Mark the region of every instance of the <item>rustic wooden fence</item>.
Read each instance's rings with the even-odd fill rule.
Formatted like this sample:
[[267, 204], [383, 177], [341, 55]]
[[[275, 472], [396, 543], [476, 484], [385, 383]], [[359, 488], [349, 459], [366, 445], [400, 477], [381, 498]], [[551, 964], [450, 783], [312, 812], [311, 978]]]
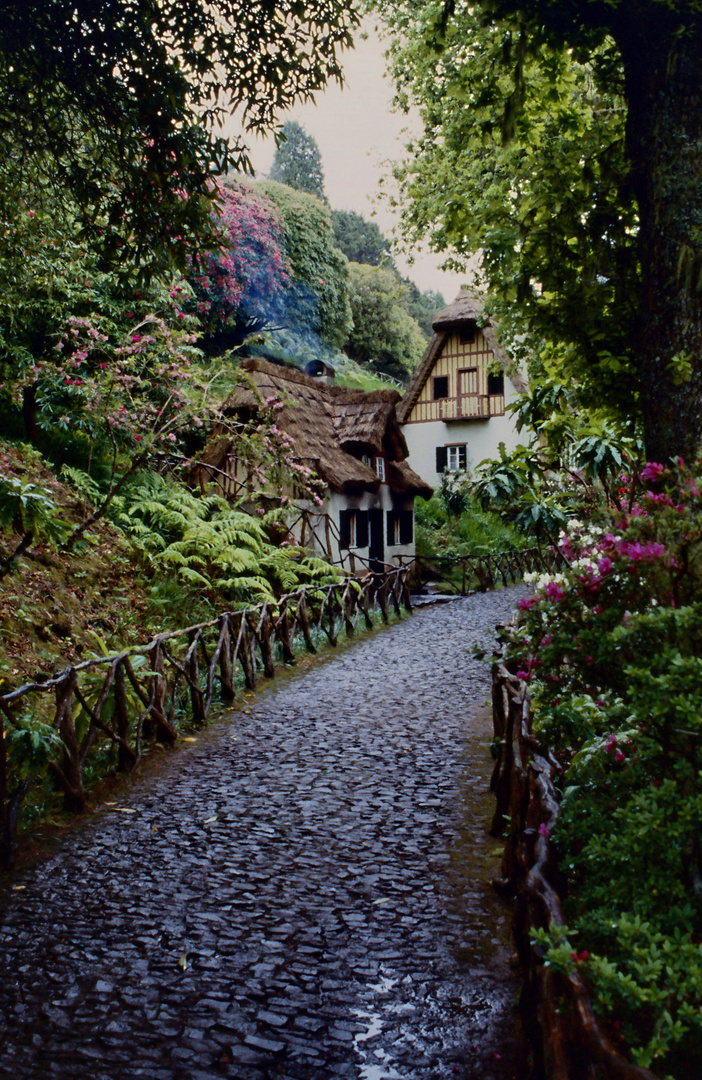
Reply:
[[58, 752], [49, 758], [47, 769], [63, 793], [65, 809], [80, 812], [86, 807], [85, 772], [100, 754], [127, 771], [139, 762], [148, 739], [173, 745], [183, 724], [204, 724], [213, 706], [233, 702], [239, 689], [255, 689], [258, 677], [273, 678], [277, 662], [293, 663], [297, 647], [315, 653], [320, 642], [336, 646], [341, 633], [352, 636], [360, 622], [370, 630], [374, 609], [387, 623], [390, 611], [411, 610], [408, 567], [321, 587], [308, 586], [275, 602], [223, 613], [213, 620], [155, 636], [148, 644], [71, 666], [46, 681], [30, 683], [0, 697], [0, 865], [11, 866], [17, 849], [17, 813], [30, 785], [43, 777], [10, 777], [5, 728], [19, 729], [22, 712], [28, 708], [53, 731]]
[[493, 665], [493, 721], [498, 753], [491, 784], [497, 803], [492, 826], [493, 835], [503, 836], [507, 830], [502, 866], [502, 878], [494, 883], [498, 889], [516, 897], [512, 927], [522, 973], [521, 1026], [527, 1051], [524, 1055], [528, 1080], [657, 1080], [652, 1072], [627, 1062], [602, 1030], [594, 1014], [584, 980], [577, 972], [567, 975], [545, 966], [541, 950], [532, 944], [530, 934], [533, 929], [564, 925], [562, 901], [565, 885], [550, 838], [559, 810], [554, 780], [561, 768], [551, 754], [542, 750], [532, 732], [528, 684], [511, 673], [503, 657]]
[[[499, 586], [519, 582], [528, 571], [553, 572], [566, 562], [558, 548], [550, 547], [532, 547], [514, 551], [452, 557], [444, 556], [415, 556], [413, 579], [415, 587], [421, 589], [430, 581], [444, 582], [452, 590], [460, 591], [460, 596], [474, 590], [484, 592]], [[457, 580], [460, 573], [460, 590]]]

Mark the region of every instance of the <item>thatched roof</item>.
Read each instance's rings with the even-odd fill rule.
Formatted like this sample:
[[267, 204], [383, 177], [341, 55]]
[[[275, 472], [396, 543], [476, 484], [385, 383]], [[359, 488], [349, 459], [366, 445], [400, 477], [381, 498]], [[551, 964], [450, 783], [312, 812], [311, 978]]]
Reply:
[[[446, 341], [454, 330], [471, 323], [476, 324], [481, 319], [482, 307], [480, 300], [463, 287], [454, 302], [438, 314], [432, 323], [434, 333], [397, 409], [397, 415], [400, 423], [404, 423], [407, 419], [430, 375]], [[493, 354], [506, 371], [511, 362], [510, 357], [498, 341], [494, 325], [489, 322], [479, 328]], [[518, 393], [527, 390], [527, 382], [521, 374], [515, 373], [509, 376]]]
[[[349, 492], [379, 489], [380, 481], [375, 472], [360, 460], [361, 454], [376, 455], [384, 454], [389, 464], [397, 465], [404, 462], [408, 455], [407, 446], [396, 416], [396, 407], [400, 400], [398, 392], [391, 389], [368, 392], [326, 384], [295, 369], [284, 367], [259, 359], [250, 359], [242, 362], [244, 377], [225, 404], [225, 412], [251, 416], [269, 398], [283, 402], [285, 407], [278, 413], [277, 424], [292, 438], [294, 455], [322, 478], [332, 490]], [[387, 477], [392, 490], [422, 494], [427, 485], [404, 463], [402, 469]], [[222, 456], [218, 440], [209, 446]]]
[[463, 287], [454, 302], [440, 312], [432, 321], [432, 326], [435, 331], [451, 329], [467, 322], [477, 322], [482, 313], [482, 304], [478, 298]]

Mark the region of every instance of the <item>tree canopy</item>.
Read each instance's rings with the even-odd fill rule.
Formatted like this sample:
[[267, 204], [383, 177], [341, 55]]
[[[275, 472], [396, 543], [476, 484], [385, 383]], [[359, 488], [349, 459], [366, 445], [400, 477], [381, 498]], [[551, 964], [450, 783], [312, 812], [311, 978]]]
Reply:
[[202, 0], [184, 4], [179, 0], [5, 0], [0, 28], [0, 127], [7, 167], [0, 190], [0, 211], [6, 216], [5, 197], [9, 187], [10, 204], [31, 198], [39, 171], [58, 199], [68, 197], [77, 206], [80, 226], [103, 255], [152, 262], [157, 255], [183, 263], [196, 238], [207, 245], [213, 177], [230, 167], [251, 170], [245, 148], [238, 142], [232, 148], [217, 132], [224, 115], [237, 109], [248, 132], [273, 126], [277, 115], [296, 101], [307, 99], [330, 78], [340, 78], [339, 50], [350, 45], [355, 16], [341, 0]]
[[385, 237], [376, 223], [368, 220], [354, 211], [333, 210], [332, 214], [335, 242], [351, 262], [362, 263], [367, 265], [393, 267], [394, 263], [391, 252], [391, 241]]
[[270, 174], [272, 180], [315, 196], [325, 203], [324, 182], [321, 154], [315, 139], [307, 133], [301, 125], [294, 121], [288, 121], [282, 126]]
[[654, 459], [696, 454], [702, 435], [702, 5], [668, 0], [560, 2], [549, 0], [452, 0], [437, 7], [372, 0], [394, 36], [391, 51], [400, 105], [419, 104], [425, 127], [397, 172], [408, 207], [405, 226], [410, 237], [429, 234], [433, 245], [458, 261], [482, 248], [484, 274], [503, 316], [536, 344], [544, 362], [580, 381], [590, 402], [600, 399], [630, 416], [642, 415], [647, 454]]
[[359, 363], [367, 365], [404, 382], [417, 365], [425, 349], [426, 340], [419, 326], [408, 310], [408, 290], [395, 271], [383, 268], [350, 262], [351, 291], [350, 298], [353, 323], [345, 348], [348, 355]]
[[335, 246], [330, 213], [326, 205], [313, 196], [272, 181], [259, 183], [257, 189], [268, 197], [281, 215], [284, 229], [284, 248], [291, 270], [291, 278], [275, 310], [275, 316], [281, 325], [318, 337], [323, 343], [339, 348], [345, 343], [352, 320], [349, 304], [349, 279], [348, 262], [340, 250]]

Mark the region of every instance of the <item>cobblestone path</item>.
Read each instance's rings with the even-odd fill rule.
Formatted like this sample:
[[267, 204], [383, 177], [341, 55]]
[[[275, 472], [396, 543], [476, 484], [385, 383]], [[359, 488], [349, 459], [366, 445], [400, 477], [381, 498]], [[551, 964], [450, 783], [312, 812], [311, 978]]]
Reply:
[[487, 667], [472, 660], [469, 647], [479, 638], [489, 646], [496, 623], [509, 617], [520, 590], [510, 589], [427, 609], [280, 680], [136, 781], [119, 799], [66, 838], [57, 853], [17, 875], [0, 898], [0, 1076], [20, 1080], [193, 1080], [286, 1078], [292, 1080], [465, 1078], [507, 1080], [515, 1075], [511, 1009], [515, 991], [507, 962], [508, 915], [488, 887], [498, 865], [498, 847], [486, 835], [489, 725], [483, 707], [489, 691]]

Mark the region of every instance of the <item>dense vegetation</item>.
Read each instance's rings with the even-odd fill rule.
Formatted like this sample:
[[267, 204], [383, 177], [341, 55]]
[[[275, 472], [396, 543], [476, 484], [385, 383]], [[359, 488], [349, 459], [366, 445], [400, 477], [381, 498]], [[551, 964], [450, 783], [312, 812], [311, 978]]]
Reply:
[[676, 1080], [698, 1076], [702, 1059], [702, 861], [699, 839], [702, 829], [702, 513], [700, 470], [649, 463], [636, 475], [621, 474], [616, 501], [589, 508], [586, 520], [571, 519], [558, 545], [568, 564], [560, 574], [536, 576], [534, 597], [520, 602], [521, 618], [510, 639], [509, 655], [532, 690], [536, 734], [545, 746], [553, 749], [563, 767], [561, 808], [553, 838], [568, 878], [567, 925], [536, 936], [546, 950], [546, 962], [566, 971], [577, 967], [592, 989], [596, 1009], [636, 1061]]
[[416, 106], [424, 124], [397, 170], [409, 244], [426, 235], [459, 266], [471, 252], [482, 251], [482, 273], [504, 325], [512, 324], [515, 343], [535, 352], [535, 377], [579, 384], [591, 405], [603, 405], [624, 421], [641, 420], [648, 458], [665, 462], [678, 453], [692, 461], [702, 440], [702, 296], [699, 273], [702, 255], [700, 168], [702, 5], [696, 0], [481, 0], [422, 5], [412, 1], [368, 0], [390, 29], [392, 70], [401, 107]]

